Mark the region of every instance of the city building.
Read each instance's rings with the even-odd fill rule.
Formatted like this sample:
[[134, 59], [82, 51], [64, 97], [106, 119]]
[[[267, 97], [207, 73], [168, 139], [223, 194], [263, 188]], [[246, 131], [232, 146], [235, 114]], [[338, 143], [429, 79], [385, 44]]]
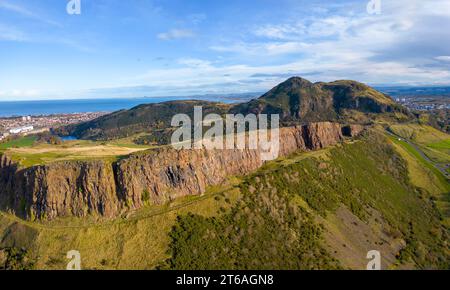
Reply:
[[16, 128], [10, 130], [9, 132], [12, 134], [17, 134], [26, 133], [34, 130], [34, 127], [32, 126], [26, 126], [22, 127]]

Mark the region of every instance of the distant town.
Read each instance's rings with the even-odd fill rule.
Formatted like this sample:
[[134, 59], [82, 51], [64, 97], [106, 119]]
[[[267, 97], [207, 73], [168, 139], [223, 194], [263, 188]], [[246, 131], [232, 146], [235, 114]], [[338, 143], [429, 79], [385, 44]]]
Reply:
[[405, 98], [396, 98], [395, 100], [399, 103], [411, 110], [422, 111], [447, 110], [450, 109], [450, 97], [419, 97], [413, 98], [409, 97], [409, 98], [403, 97]]
[[392, 97], [398, 102], [412, 111], [425, 111], [448, 110], [450, 109], [450, 87], [428, 86], [423, 87], [408, 86], [404, 87], [377, 87], [378, 90]]
[[26, 135], [44, 132], [56, 127], [84, 122], [94, 119], [106, 114], [108, 112], [95, 112], [91, 113], [60, 114], [44, 116], [26, 116], [16, 117], [0, 118], [0, 141], [1, 141], [9, 137], [13, 137], [19, 135]]

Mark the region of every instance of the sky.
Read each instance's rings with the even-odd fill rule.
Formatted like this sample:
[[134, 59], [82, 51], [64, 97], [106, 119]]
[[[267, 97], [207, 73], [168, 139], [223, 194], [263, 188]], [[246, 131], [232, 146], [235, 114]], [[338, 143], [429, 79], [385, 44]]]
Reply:
[[[291, 76], [300, 76], [313, 81], [331, 81], [339, 79], [351, 79], [374, 85], [450, 85], [450, 0], [348, 0], [344, 1], [314, 0], [80, 0], [81, 14], [68, 14], [66, 7], [70, 0], [0, 0], [0, 101], [5, 100], [179, 96], [202, 94], [221, 94], [265, 91]], [[379, 6], [367, 6], [372, 1], [379, 2]]]

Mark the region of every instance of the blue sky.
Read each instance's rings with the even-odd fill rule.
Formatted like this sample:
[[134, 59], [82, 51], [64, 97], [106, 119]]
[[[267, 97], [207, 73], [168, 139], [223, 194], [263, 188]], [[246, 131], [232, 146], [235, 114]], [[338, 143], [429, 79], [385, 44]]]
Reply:
[[353, 79], [375, 85], [383, 84], [402, 85], [450, 85], [450, 0], [423, 1], [419, 0], [381, 0], [381, 14], [369, 14], [366, 7], [369, 0], [338, 1], [260, 0], [81, 0], [81, 15], [69, 15], [66, 11], [67, 0], [0, 0], [0, 100], [162, 96], [263, 91], [268, 89], [292, 75], [298, 75], [314, 81], [331, 81], [337, 79]]

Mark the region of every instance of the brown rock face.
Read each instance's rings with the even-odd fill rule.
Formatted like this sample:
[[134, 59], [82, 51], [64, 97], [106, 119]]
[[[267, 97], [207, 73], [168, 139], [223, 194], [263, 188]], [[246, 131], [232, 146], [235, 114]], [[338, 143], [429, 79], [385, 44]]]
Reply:
[[336, 144], [336, 142], [342, 140], [342, 134], [341, 125], [336, 123], [331, 123], [328, 122], [324, 123], [312, 123], [308, 125], [303, 127], [303, 134], [306, 145], [308, 149], [316, 150], [332, 145]]
[[[208, 186], [221, 184], [228, 176], [248, 174], [262, 166], [261, 150], [205, 150], [177, 150], [167, 147], [132, 155], [113, 164], [103, 161], [61, 162], [21, 169], [4, 155], [0, 158], [0, 205], [2, 209], [27, 218], [51, 219], [61, 216], [72, 216], [83, 217], [89, 215], [96, 215], [112, 218], [128, 210], [139, 209], [146, 203], [159, 204], [182, 196], [203, 194]], [[280, 156], [285, 156], [299, 150], [315, 150], [339, 143], [343, 138], [341, 124], [324, 122], [280, 129]]]
[[[9, 210], [21, 216], [44, 218], [53, 218], [59, 216], [85, 216], [89, 214], [97, 214], [107, 217], [112, 217], [117, 215], [119, 208], [112, 166], [104, 161], [92, 161], [88, 162], [60, 162], [42, 166], [37, 166], [19, 171], [16, 166], [0, 166], [1, 185], [0, 192], [0, 204], [2, 208]], [[1, 157], [6, 160], [6, 156]]]
[[120, 197], [135, 208], [141, 207], [143, 203], [150, 200], [154, 203], [161, 203], [182, 196], [203, 194], [207, 186], [219, 184], [228, 176], [245, 174], [259, 168], [262, 164], [259, 151], [255, 150], [183, 150], [179, 151], [166, 147], [141, 156], [134, 156], [117, 163], [117, 184], [120, 189]]
[[31, 171], [27, 180], [27, 188], [31, 188], [32, 204], [32, 210], [37, 217], [47, 216], [51, 218], [58, 216], [84, 216], [88, 214], [98, 214], [110, 217], [115, 216], [119, 208], [116, 193], [113, 171], [111, 165], [101, 161], [94, 161], [92, 162], [69, 162], [57, 163], [47, 166], [36, 167]]
[[355, 124], [351, 125], [343, 126], [342, 128], [342, 132], [344, 136], [350, 137], [354, 137], [359, 135], [365, 129], [364, 126]]

